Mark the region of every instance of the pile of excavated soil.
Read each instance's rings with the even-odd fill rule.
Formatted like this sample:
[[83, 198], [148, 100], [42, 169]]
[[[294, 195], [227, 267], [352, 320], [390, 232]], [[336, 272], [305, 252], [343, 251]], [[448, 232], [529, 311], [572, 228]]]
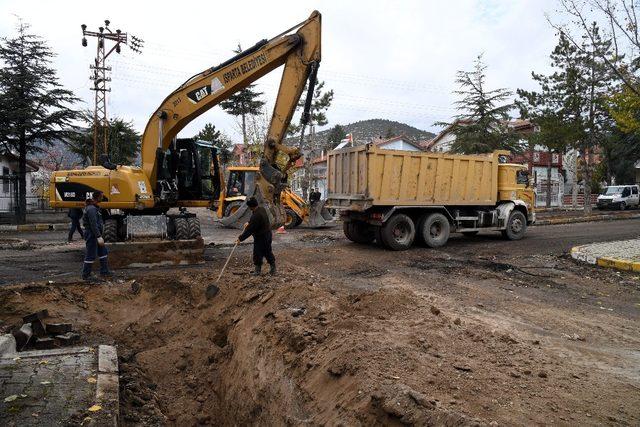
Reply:
[[597, 390], [608, 386], [584, 370], [550, 356], [538, 341], [524, 341], [499, 330], [490, 330], [471, 316], [459, 319], [442, 309], [432, 297], [418, 295], [397, 279], [383, 277], [384, 270], [366, 270], [379, 287], [357, 292], [299, 266], [283, 265], [278, 278], [250, 277], [242, 266], [232, 264], [220, 285], [220, 293], [208, 302], [204, 297], [204, 288], [215, 280], [218, 270], [197, 269], [152, 273], [142, 278], [90, 286], [85, 284], [9, 286], [0, 288], [0, 325], [9, 329], [25, 313], [46, 307], [52, 317], [75, 323], [86, 341], [117, 344], [121, 363], [121, 420], [125, 425], [156, 424], [190, 425], [197, 421], [202, 424], [311, 424], [316, 425], [437, 424], [498, 423], [519, 424], [546, 423], [551, 415], [571, 408], [565, 422], [571, 424], [600, 409], [617, 407], [617, 397], [605, 395], [598, 401], [586, 401], [581, 389]]

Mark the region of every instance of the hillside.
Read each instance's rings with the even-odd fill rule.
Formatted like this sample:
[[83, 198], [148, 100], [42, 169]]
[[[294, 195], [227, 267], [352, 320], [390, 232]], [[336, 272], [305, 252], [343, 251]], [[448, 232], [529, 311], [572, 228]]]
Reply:
[[[435, 137], [433, 133], [416, 128], [407, 124], [395, 121], [383, 119], [371, 119], [360, 121], [345, 125], [341, 125], [347, 134], [352, 133], [356, 145], [367, 143], [378, 137], [384, 137], [388, 135], [396, 136], [403, 135], [414, 141], [423, 141]], [[327, 129], [316, 133], [314, 147], [326, 147], [328, 136], [333, 126]], [[285, 139], [285, 143], [297, 143], [298, 137]]]
[[[415, 141], [421, 141], [433, 138], [435, 136], [433, 133], [416, 128], [407, 124], [395, 121], [382, 119], [370, 119], [353, 123], [346, 125], [342, 125], [346, 133], [352, 133], [356, 144], [369, 142], [373, 139], [379, 137], [384, 137], [388, 135], [396, 136], [403, 135]], [[330, 129], [318, 133], [319, 137], [321, 134], [325, 139], [329, 133]]]

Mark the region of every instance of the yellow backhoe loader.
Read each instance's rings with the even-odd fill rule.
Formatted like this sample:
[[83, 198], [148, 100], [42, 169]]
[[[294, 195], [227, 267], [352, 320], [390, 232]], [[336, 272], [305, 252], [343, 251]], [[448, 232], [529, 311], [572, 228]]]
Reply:
[[[156, 230], [154, 234], [173, 239], [190, 239], [200, 235], [200, 224], [194, 213], [186, 211], [190, 207], [212, 207], [222, 192], [219, 167], [215, 148], [208, 144], [177, 137], [180, 130], [200, 115], [279, 66], [285, 65], [262, 155], [253, 186], [248, 194], [256, 197], [267, 210], [272, 225], [275, 229], [285, 223], [285, 210], [281, 203], [281, 193], [286, 188], [287, 171], [301, 155], [298, 149], [283, 145], [282, 140], [307, 82], [308, 86], [301, 123], [304, 127], [308, 121], [313, 92], [321, 56], [321, 15], [315, 10], [309, 18], [269, 40], [264, 40], [221, 64], [196, 74], [167, 96], [150, 118], [143, 133], [141, 151], [142, 163], [141, 167], [112, 164], [107, 157], [101, 158], [100, 164], [81, 170], [56, 171], [52, 175], [50, 185], [50, 205], [55, 208], [83, 207], [86, 199], [96, 190], [102, 191], [106, 197], [101, 207], [111, 212], [105, 223], [104, 238], [108, 241], [119, 241], [136, 235], [137, 230]], [[279, 152], [289, 157], [287, 165], [281, 168], [275, 163]], [[170, 213], [170, 208], [178, 208], [178, 212]]]
[[[222, 182], [222, 189], [216, 211], [218, 217], [224, 226], [232, 228], [241, 228], [248, 220], [251, 213], [245, 204], [246, 194], [251, 192], [256, 180], [256, 175], [260, 172], [258, 167], [234, 166], [228, 168], [228, 180]], [[285, 209], [285, 216], [284, 227], [288, 229], [294, 228], [304, 223], [307, 227], [317, 228], [335, 225], [334, 218], [324, 206], [323, 202], [308, 203], [289, 188], [285, 187], [281, 193], [281, 202]]]

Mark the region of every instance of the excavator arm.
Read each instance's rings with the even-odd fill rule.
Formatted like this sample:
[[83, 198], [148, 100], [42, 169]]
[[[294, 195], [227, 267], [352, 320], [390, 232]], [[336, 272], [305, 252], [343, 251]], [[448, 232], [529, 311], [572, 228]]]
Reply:
[[[195, 118], [278, 67], [284, 64], [284, 69], [260, 164], [260, 170], [253, 194], [269, 209], [273, 226], [280, 226], [284, 220], [284, 211], [280, 203], [280, 194], [286, 183], [286, 171], [301, 155], [298, 149], [284, 145], [282, 141], [307, 81], [312, 90], [321, 56], [321, 14], [315, 10], [308, 19], [270, 40], [264, 40], [223, 63], [193, 76], [167, 97], [149, 120], [142, 137], [142, 168], [153, 188], [155, 197], [159, 199], [164, 178], [159, 171], [165, 151], [173, 144], [178, 133]], [[287, 166], [281, 170], [276, 162], [279, 153], [287, 154], [289, 160]], [[303, 118], [308, 115], [309, 98]]]

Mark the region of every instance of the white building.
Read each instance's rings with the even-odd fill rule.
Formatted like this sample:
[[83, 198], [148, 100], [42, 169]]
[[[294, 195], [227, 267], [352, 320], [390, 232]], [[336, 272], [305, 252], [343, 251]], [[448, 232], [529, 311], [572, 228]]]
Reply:
[[[12, 153], [5, 151], [0, 154], [0, 212], [12, 212], [16, 209], [17, 195], [18, 167], [18, 157]], [[38, 204], [39, 197], [33, 194], [36, 184], [34, 175], [39, 169], [38, 165], [30, 161], [27, 161], [27, 168], [26, 187], [27, 201], [28, 205]]]
[[403, 135], [398, 136], [386, 139], [380, 139], [380, 138], [372, 140], [372, 144], [381, 149], [394, 150], [417, 151], [423, 151], [422, 147], [418, 144], [412, 141]]

